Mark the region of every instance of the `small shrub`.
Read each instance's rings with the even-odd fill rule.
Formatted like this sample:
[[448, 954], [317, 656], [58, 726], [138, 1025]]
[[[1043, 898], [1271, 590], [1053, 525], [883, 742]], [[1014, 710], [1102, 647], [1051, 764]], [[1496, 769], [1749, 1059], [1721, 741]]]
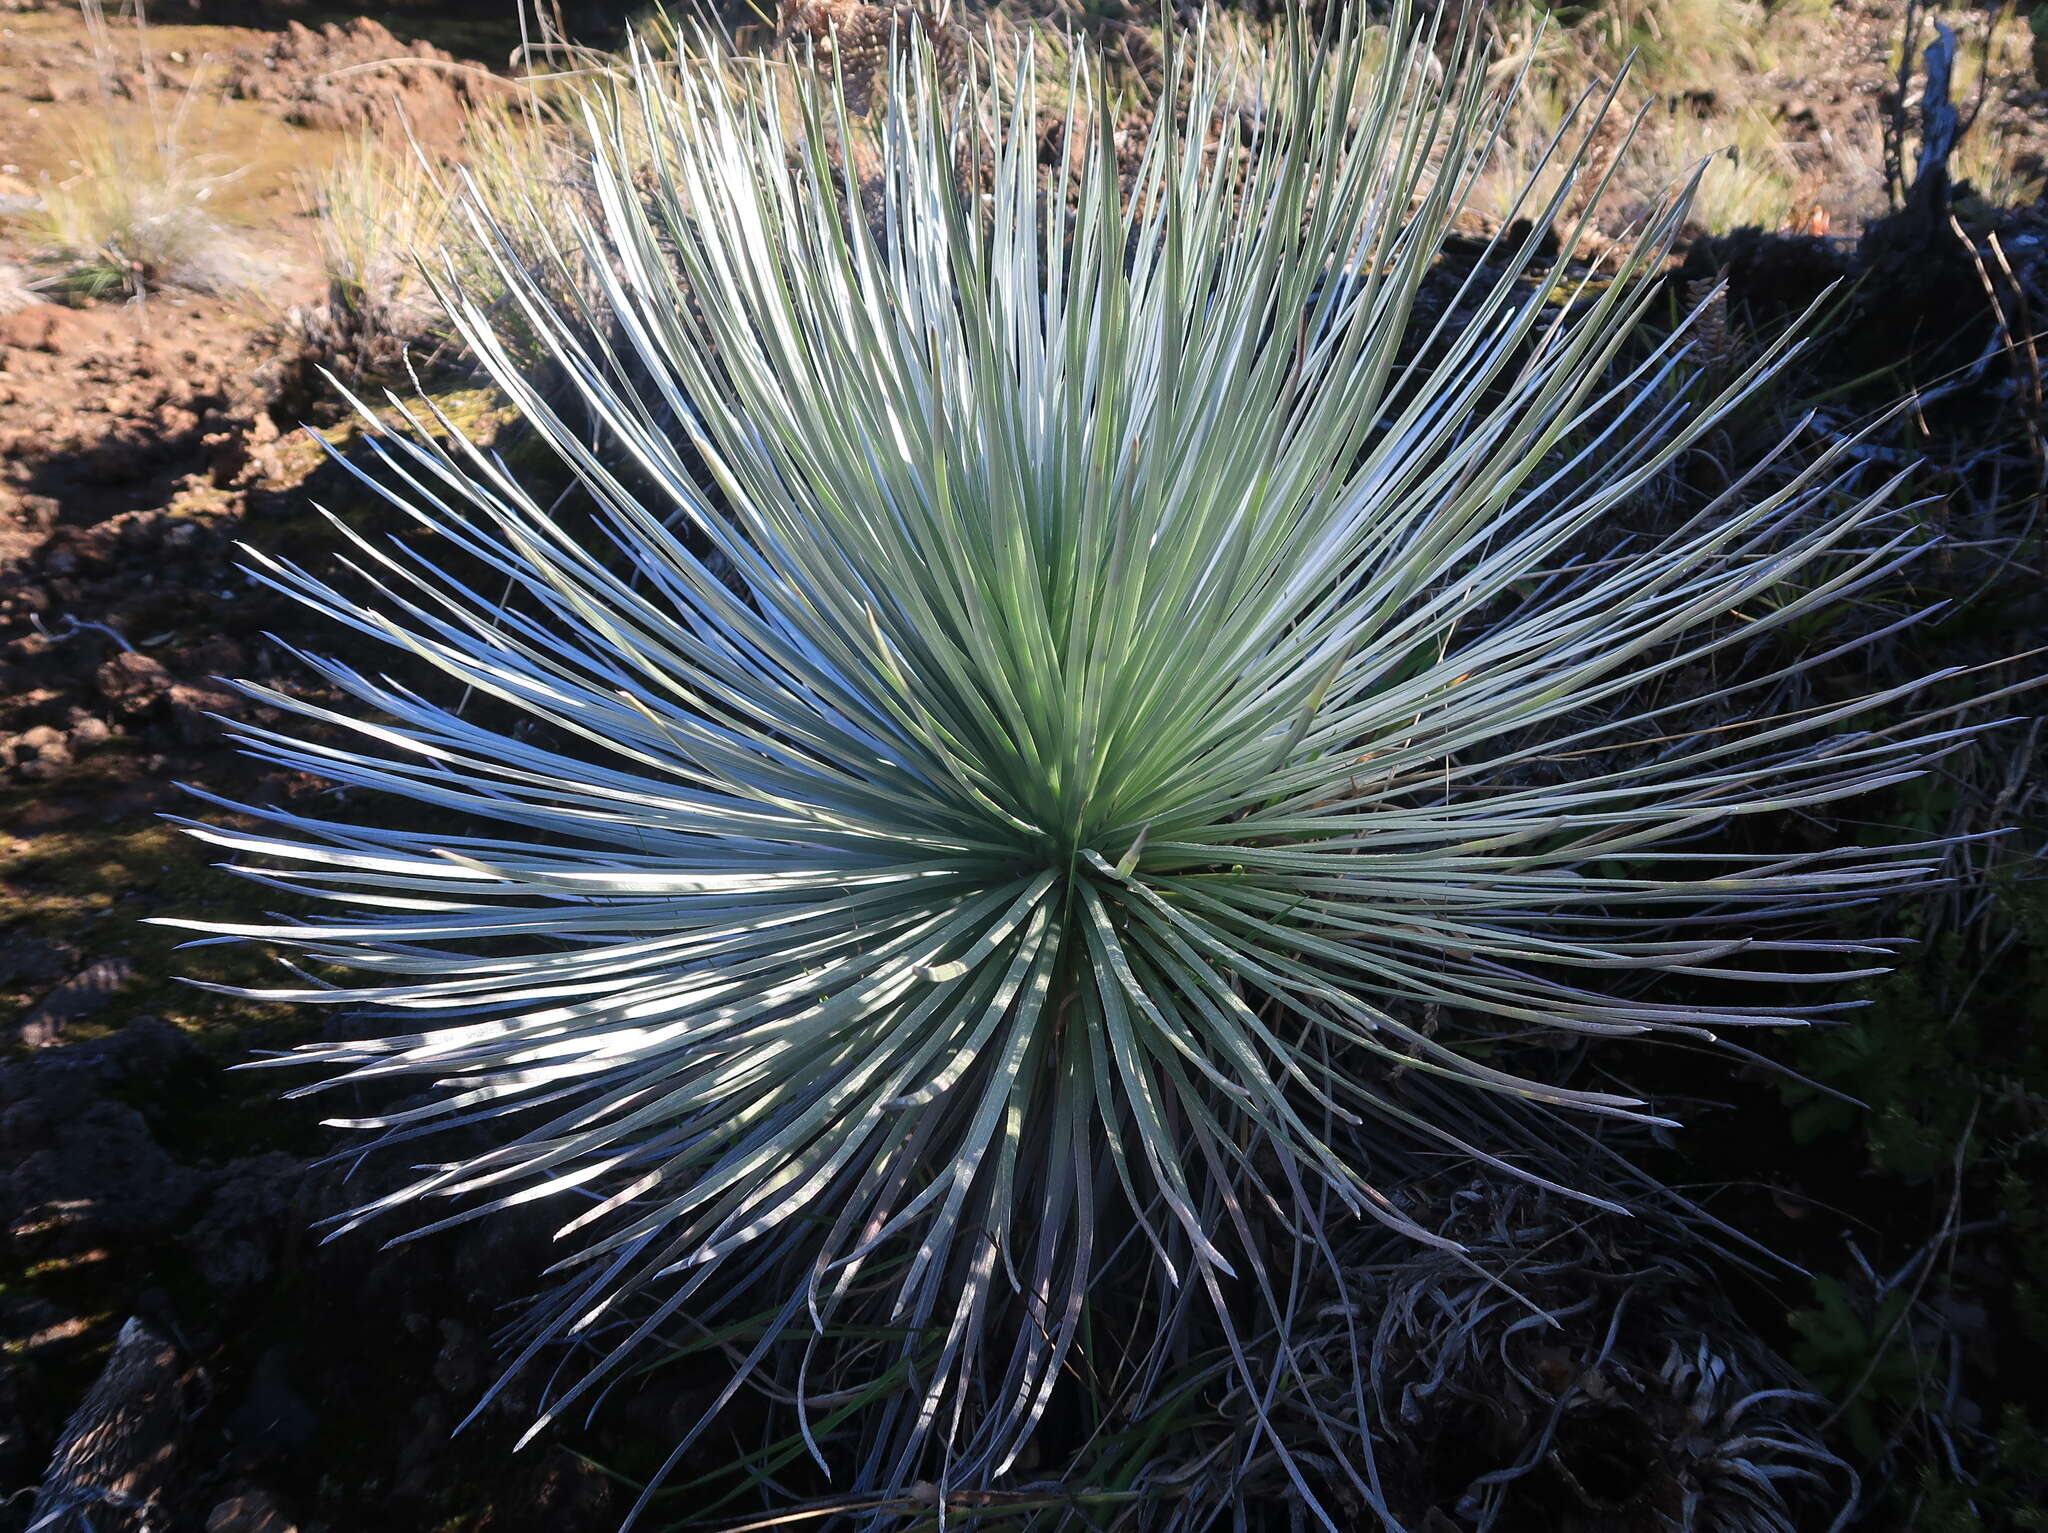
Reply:
[[[1527, 241], [1447, 269], [1445, 243], [1487, 155], [1488, 96], [1397, 10], [1390, 36], [1281, 37], [1248, 98], [1195, 46], [1164, 60], [1174, 111], [1137, 125], [1097, 113], [1086, 49], [1073, 77], [945, 89], [928, 45], [898, 52], [872, 118], [817, 78], [701, 52], [636, 68], [584, 121], [594, 200], [567, 213], [597, 297], [570, 312], [491, 206], [469, 208], [469, 237], [572, 394], [543, 395], [498, 330], [499, 291], [450, 286], [450, 319], [588, 497], [589, 524], [566, 521], [497, 460], [435, 433], [373, 435], [385, 492], [435, 538], [365, 549], [363, 599], [267, 558], [263, 578], [442, 675], [447, 700], [333, 660], [314, 663], [358, 704], [355, 717], [252, 685], [271, 708], [350, 733], [344, 746], [242, 725], [258, 754], [427, 811], [414, 829], [248, 808], [269, 830], [193, 827], [265, 878], [339, 907], [331, 919], [191, 929], [297, 948], [318, 971], [273, 998], [372, 1011], [359, 1039], [308, 1044], [282, 1061], [356, 1087], [435, 1084], [434, 1100], [338, 1121], [399, 1144], [465, 1125], [500, 1136], [362, 1209], [445, 1208], [427, 1230], [545, 1198], [563, 1209], [563, 1286], [529, 1312], [521, 1361], [566, 1341], [592, 1348], [549, 1414], [588, 1398], [683, 1317], [744, 1337], [726, 1398], [753, 1378], [799, 1394], [897, 1381], [862, 1417], [855, 1485], [899, 1492], [929, 1469], [940, 1494], [1011, 1465], [1079, 1365], [1135, 1357], [1135, 1413], [1193, 1313], [1224, 1329], [1289, 1324], [1288, 1270], [1326, 1259], [1329, 1224], [1360, 1217], [1447, 1246], [1388, 1190], [1447, 1155], [1520, 1177], [1516, 1118], [1546, 1108], [1658, 1122], [1640, 1100], [1503, 1069], [1504, 1040], [1716, 1035], [1829, 1011], [1795, 989], [1876, 971], [1885, 949], [1774, 923], [1914, 882], [1935, 853], [1774, 844], [1783, 813], [1909, 778], [1963, 735], [1893, 718], [1911, 687], [1781, 717], [1763, 705], [1785, 671], [1744, 669], [1766, 636], [1896, 568], [1913, 550], [1846, 440], [1773, 478], [1756, 468], [1677, 526], [1635, 525], [1625, 513], [1783, 357], [1771, 347], [1688, 414], [1684, 333], [1625, 354], [1686, 208], [1681, 187], [1594, 285]], [[1701, 838], [1738, 821], [1757, 844]]]

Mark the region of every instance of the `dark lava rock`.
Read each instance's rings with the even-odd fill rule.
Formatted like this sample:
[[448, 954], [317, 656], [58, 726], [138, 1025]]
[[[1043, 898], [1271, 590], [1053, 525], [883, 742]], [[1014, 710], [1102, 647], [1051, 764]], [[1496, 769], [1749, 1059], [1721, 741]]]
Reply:
[[20, 1041], [31, 1048], [46, 1047], [58, 1041], [66, 1025], [100, 1010], [133, 976], [133, 965], [124, 958], [99, 959], [51, 990], [33, 1009], [20, 1026]]
[[284, 1346], [273, 1346], [261, 1354], [247, 1394], [228, 1422], [228, 1429], [238, 1448], [249, 1458], [262, 1461], [288, 1457], [310, 1444], [319, 1428], [319, 1417], [290, 1377], [290, 1359]]
[[296, 1525], [282, 1513], [269, 1495], [259, 1488], [248, 1488], [219, 1502], [209, 1512], [205, 1525], [206, 1533], [297, 1533]]
[[170, 691], [174, 684], [171, 674], [156, 660], [138, 653], [124, 652], [107, 661], [99, 668], [96, 679], [100, 694], [122, 712], [135, 713], [147, 708], [160, 696]]
[[77, 956], [76, 949], [51, 941], [21, 927], [17, 927], [0, 934], [0, 986], [46, 982], [57, 979], [73, 967]]
[[103, 1239], [158, 1235], [171, 1230], [205, 1189], [206, 1176], [177, 1162], [157, 1144], [140, 1112], [107, 1094], [109, 1087], [143, 1069], [157, 1070], [191, 1057], [192, 1047], [177, 1031], [154, 1019], [140, 1018], [107, 1040], [48, 1051], [0, 1066], [0, 1230], [41, 1257], [75, 1253]]
[[301, 1221], [293, 1213], [306, 1172], [306, 1163], [284, 1152], [272, 1152], [233, 1161], [222, 1171], [214, 1195], [183, 1238], [202, 1278], [224, 1298], [233, 1298], [261, 1286], [273, 1276], [281, 1244]]

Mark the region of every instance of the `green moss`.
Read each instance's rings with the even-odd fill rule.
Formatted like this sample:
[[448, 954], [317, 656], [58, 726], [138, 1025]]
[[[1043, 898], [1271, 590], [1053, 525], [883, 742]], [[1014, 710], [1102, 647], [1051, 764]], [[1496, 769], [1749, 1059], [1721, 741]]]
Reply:
[[[25, 927], [43, 938], [75, 947], [89, 960], [121, 957], [133, 966], [133, 977], [103, 1009], [67, 1030], [67, 1037], [89, 1037], [119, 1027], [137, 1015], [155, 1014], [204, 1039], [226, 1026], [239, 1033], [253, 1024], [276, 1021], [284, 1012], [211, 995], [179, 982], [178, 974], [224, 983], [252, 983], [275, 970], [261, 953], [246, 947], [202, 949], [182, 956], [176, 952], [186, 935], [145, 923], [149, 917], [173, 912], [205, 919], [226, 919], [275, 905], [278, 896], [218, 873], [205, 848], [152, 814], [110, 823], [88, 816], [0, 847], [0, 921]], [[34, 793], [30, 789], [0, 796], [0, 825], [16, 821]], [[0, 1029], [19, 1022], [25, 1007], [17, 1000], [0, 999]]]
[[[1873, 1211], [1890, 1209], [1902, 1227], [1859, 1232], [1879, 1271], [1894, 1266], [1932, 1236], [1936, 1255], [1880, 1300], [1854, 1269], [1816, 1277], [1812, 1304], [1793, 1313], [1794, 1359], [1841, 1408], [1839, 1427], [1877, 1485], [1877, 1525], [1946, 1530], [2048, 1527], [2039, 1510], [2048, 1497], [2048, 1419], [2026, 1392], [2048, 1360], [2048, 949], [2048, 890], [2005, 876], [1994, 881], [1995, 915], [1965, 932], [1941, 932], [1910, 956], [1898, 972], [1861, 988], [1866, 1005], [1850, 1027], [1810, 1035], [1791, 1051], [1794, 1067], [1855, 1103], [1788, 1079], [1779, 1087], [1802, 1143], [1848, 1137], [1867, 1166], [1859, 1194]], [[2000, 1424], [1994, 1431], [1943, 1415], [1951, 1346], [1960, 1345], [1962, 1397]], [[1910, 831], [1945, 815], [1937, 789], [1903, 795], [1896, 814]], [[1961, 1477], [1945, 1454], [1906, 1452], [1900, 1444], [1936, 1435], [1961, 1441]], [[1947, 1338], [1957, 1305], [1984, 1311], [1976, 1337]], [[1903, 1211], [1947, 1204], [1952, 1214], [1938, 1229], [1916, 1226]]]

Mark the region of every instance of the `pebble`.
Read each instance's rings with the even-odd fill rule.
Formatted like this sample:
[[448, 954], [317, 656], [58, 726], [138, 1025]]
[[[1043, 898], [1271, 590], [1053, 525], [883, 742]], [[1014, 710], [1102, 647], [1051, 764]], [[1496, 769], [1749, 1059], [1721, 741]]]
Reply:
[[297, 1533], [296, 1527], [262, 1490], [250, 1490], [221, 1501], [209, 1512], [205, 1526], [207, 1533]]

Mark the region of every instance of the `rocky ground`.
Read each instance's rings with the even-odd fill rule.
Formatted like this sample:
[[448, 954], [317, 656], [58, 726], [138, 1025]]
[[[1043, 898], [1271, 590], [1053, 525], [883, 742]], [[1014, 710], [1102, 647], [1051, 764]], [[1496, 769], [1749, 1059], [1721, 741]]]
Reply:
[[[345, 1165], [319, 1164], [309, 1115], [271, 1108], [272, 1082], [223, 1076], [221, 1067], [297, 1024], [178, 984], [172, 976], [253, 978], [243, 959], [173, 954], [175, 939], [140, 923], [150, 913], [247, 907], [247, 897], [160, 817], [200, 809], [179, 783], [245, 802], [317, 801], [317, 790], [227, 749], [219, 725], [250, 708], [221, 678], [310, 686], [269, 634], [294, 620], [238, 567], [238, 539], [275, 549], [320, 542], [306, 500], [321, 493], [324, 452], [298, 432], [306, 418], [331, 419], [293, 308], [318, 300], [300, 192], [276, 174], [242, 211], [276, 276], [260, 302], [163, 291], [131, 303], [29, 303], [0, 319], [0, 996], [0, 1226], [0, 1528], [59, 1512], [51, 1528], [207, 1529], [209, 1533], [444, 1526], [563, 1529], [605, 1526], [611, 1482], [557, 1447], [507, 1456], [532, 1400], [517, 1389], [452, 1447], [447, 1436], [493, 1376], [490, 1334], [522, 1231], [498, 1225], [418, 1259], [361, 1239], [323, 1245], [308, 1229], [363, 1196]], [[156, 78], [116, 70], [117, 95], [177, 89], [202, 65], [227, 75], [235, 120], [272, 160], [300, 163], [331, 151], [377, 107], [363, 75], [387, 79], [414, 123], [441, 132], [472, 93], [450, 55], [357, 18], [320, 28], [160, 27], [151, 40]], [[52, 144], [36, 117], [92, 108], [93, 59], [73, 12], [0, 17], [0, 157], [18, 189]], [[95, 1381], [139, 1371], [159, 1409], [95, 1423]], [[333, 72], [395, 55], [450, 67]]]
[[[221, 1065], [293, 1023], [177, 985], [170, 976], [250, 977], [239, 960], [180, 955], [140, 918], [166, 909], [218, 909], [246, 898], [158, 816], [196, 810], [181, 781], [245, 802], [297, 801], [319, 792], [224, 747], [219, 723], [248, 709], [221, 677], [307, 685], [267, 634], [292, 620], [238, 569], [235, 540], [288, 545], [303, 526], [320, 450], [294, 436], [305, 383], [272, 327], [214, 300], [153, 298], [140, 306], [30, 307], [0, 320], [0, 450], [8, 462], [0, 566], [0, 752], [11, 786], [0, 799], [0, 895], [11, 918], [0, 938], [0, 1026], [18, 1047], [0, 1067], [0, 1346], [0, 1485], [68, 1483], [100, 1528], [125, 1526], [118, 1499], [159, 1495], [166, 1526], [274, 1532], [291, 1521], [332, 1528], [436, 1525], [452, 1510], [492, 1504], [518, 1397], [453, 1454], [444, 1439], [490, 1374], [489, 1332], [512, 1231], [495, 1227], [424, 1260], [378, 1254], [373, 1240], [321, 1245], [305, 1231], [361, 1194], [338, 1167], [316, 1165], [304, 1117], [268, 1109], [269, 1083], [223, 1081]], [[168, 1434], [101, 1480], [69, 1473], [59, 1439], [128, 1323], [160, 1342], [179, 1402]], [[609, 1495], [605, 1480], [544, 1448], [514, 1461], [513, 1508], [476, 1526], [575, 1527]], [[0, 1518], [20, 1520], [31, 1504], [18, 1498]]]

